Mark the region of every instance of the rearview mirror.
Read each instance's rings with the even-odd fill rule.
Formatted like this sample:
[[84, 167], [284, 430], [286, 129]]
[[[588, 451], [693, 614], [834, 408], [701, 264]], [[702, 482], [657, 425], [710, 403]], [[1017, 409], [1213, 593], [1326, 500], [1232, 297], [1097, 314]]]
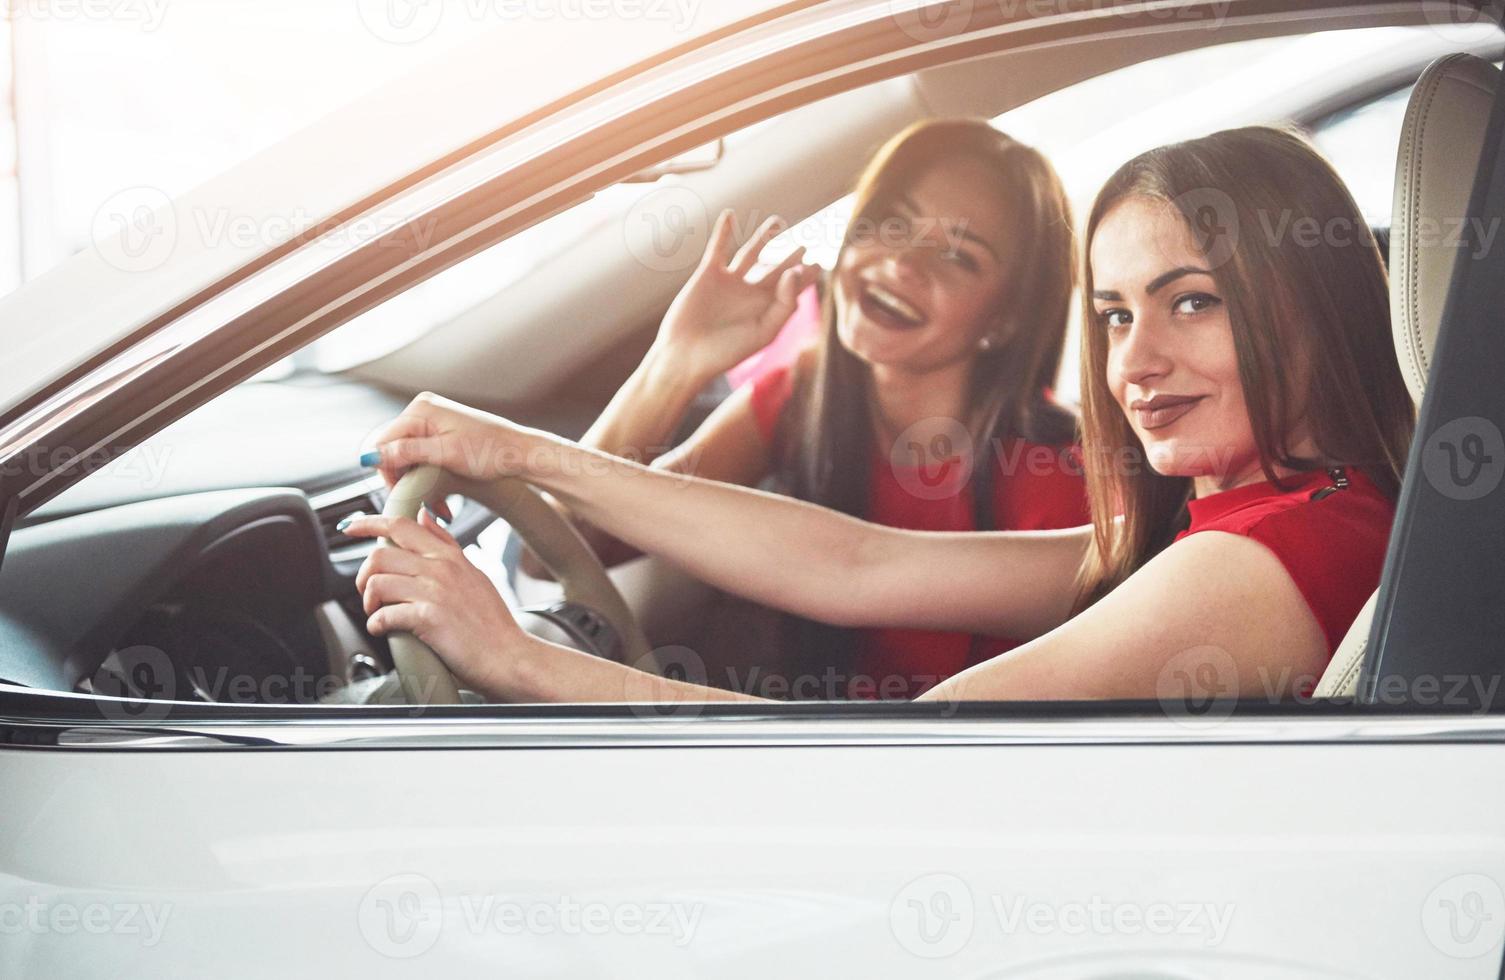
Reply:
[[719, 137], [713, 141], [642, 170], [624, 179], [623, 183], [651, 183], [663, 176], [693, 173], [710, 169], [720, 162], [724, 154], [724, 139]]

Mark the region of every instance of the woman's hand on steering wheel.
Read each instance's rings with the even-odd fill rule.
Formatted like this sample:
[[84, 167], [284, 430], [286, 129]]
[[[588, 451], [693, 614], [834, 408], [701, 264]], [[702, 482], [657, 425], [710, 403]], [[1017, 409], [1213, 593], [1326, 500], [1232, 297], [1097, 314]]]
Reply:
[[356, 577], [356, 588], [362, 595], [368, 633], [377, 636], [399, 631], [413, 633], [434, 651], [464, 687], [490, 697], [506, 697], [517, 687], [508, 677], [509, 657], [500, 651], [521, 648], [526, 635], [487, 576], [466, 558], [460, 545], [428, 511], [422, 511], [418, 521], [381, 516], [358, 516], [343, 528], [345, 534], [360, 538], [386, 537], [399, 546], [375, 549], [365, 560]]
[[[505, 476], [526, 475], [530, 454], [547, 446], [548, 438], [542, 433], [519, 426], [500, 417], [425, 391], [414, 398], [398, 417], [372, 434], [373, 448], [360, 457], [361, 464], [375, 467], [390, 491], [408, 468], [427, 462], [459, 475], [480, 480], [493, 480]], [[441, 502], [430, 502], [438, 516], [449, 520], [451, 516]]]

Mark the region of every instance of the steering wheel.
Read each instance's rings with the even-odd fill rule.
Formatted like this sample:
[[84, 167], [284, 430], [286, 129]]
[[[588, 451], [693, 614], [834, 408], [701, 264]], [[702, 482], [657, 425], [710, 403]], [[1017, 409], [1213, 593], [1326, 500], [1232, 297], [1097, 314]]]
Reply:
[[[462, 477], [433, 465], [422, 465], [404, 473], [388, 496], [383, 516], [415, 519], [424, 500], [441, 501], [450, 494], [459, 494], [483, 506], [510, 525], [535, 552], [563, 587], [563, 600], [546, 607], [526, 610], [550, 621], [592, 651], [616, 661], [654, 669], [653, 655], [646, 637], [632, 612], [597, 557], [574, 527], [525, 482], [512, 476], [488, 482]], [[462, 701], [453, 675], [433, 650], [411, 633], [393, 632], [388, 638], [395, 670], [407, 705], [453, 704]], [[395, 543], [381, 537], [377, 547], [398, 547]]]

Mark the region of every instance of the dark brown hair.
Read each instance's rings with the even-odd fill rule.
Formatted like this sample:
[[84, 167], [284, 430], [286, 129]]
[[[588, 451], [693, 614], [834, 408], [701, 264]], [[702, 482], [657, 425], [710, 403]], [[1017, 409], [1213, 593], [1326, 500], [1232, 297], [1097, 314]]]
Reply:
[[[932, 119], [913, 124], [889, 140], [871, 159], [855, 183], [855, 204], [842, 249], [853, 243], [856, 229], [882, 221], [892, 206], [929, 168], [957, 158], [981, 160], [993, 173], [1015, 238], [1025, 246], [1013, 249], [999, 308], [991, 313], [1006, 329], [1004, 342], [974, 355], [965, 415], [975, 449], [971, 485], [976, 528], [993, 529], [994, 456], [1001, 440], [1014, 436], [1049, 445], [1066, 446], [1076, 439], [1076, 417], [1046, 397], [1060, 369], [1077, 266], [1074, 228], [1068, 199], [1057, 173], [1043, 155], [978, 119]], [[833, 290], [827, 289], [822, 301], [822, 328], [809, 376], [797, 377], [789, 408], [781, 417], [774, 469], [775, 482], [788, 494], [856, 516], [866, 516], [875, 438], [870, 408], [872, 380], [867, 366], [838, 340]], [[788, 642], [808, 658], [834, 664], [850, 662], [851, 632], [791, 619]]]
[[[992, 453], [1001, 437], [1020, 436], [1042, 443], [1064, 445], [1075, 439], [1075, 417], [1045, 397], [1060, 369], [1076, 268], [1075, 241], [1069, 203], [1057, 174], [1043, 155], [978, 119], [930, 119], [909, 126], [876, 152], [856, 182], [853, 214], [844, 248], [852, 243], [852, 228], [880, 221], [889, 207], [928, 169], [945, 161], [966, 157], [984, 162], [994, 172], [1014, 234], [1026, 247], [1014, 249], [1000, 308], [994, 314], [1008, 326], [1004, 343], [975, 353], [965, 421], [980, 452], [973, 466], [974, 508], [979, 529], [992, 528]], [[809, 378], [798, 378], [790, 411], [785, 413], [776, 470], [791, 495], [861, 517], [868, 506], [870, 462], [875, 437], [870, 413], [871, 375], [865, 364], [838, 341], [832, 289], [822, 300], [822, 329]]]
[[[1086, 223], [1086, 253], [1100, 224], [1114, 207], [1132, 197], [1168, 202], [1181, 212], [1208, 261], [1229, 315], [1243, 392], [1265, 477], [1279, 484], [1273, 466], [1302, 470], [1339, 465], [1359, 466], [1392, 500], [1397, 493], [1414, 425], [1414, 410], [1399, 368], [1392, 341], [1386, 276], [1381, 257], [1355, 202], [1332, 167], [1299, 135], [1271, 127], [1246, 127], [1159, 148], [1137, 156], [1119, 168], [1100, 191]], [[1082, 376], [1083, 446], [1095, 541], [1079, 577], [1078, 610], [1104, 596], [1165, 547], [1185, 525], [1191, 478], [1159, 475], [1145, 463], [1144, 449], [1110, 390], [1106, 375], [1107, 341], [1092, 309], [1092, 269], [1085, 263]], [[1308, 424], [1319, 458], [1296, 457], [1286, 442], [1300, 420]], [[1316, 239], [1292, 233], [1293, 221], [1341, 233]]]

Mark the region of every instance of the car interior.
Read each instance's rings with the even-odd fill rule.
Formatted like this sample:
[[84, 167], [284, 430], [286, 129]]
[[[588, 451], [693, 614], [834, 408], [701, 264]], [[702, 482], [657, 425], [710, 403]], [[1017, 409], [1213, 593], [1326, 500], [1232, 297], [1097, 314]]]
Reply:
[[[33, 688], [104, 695], [224, 702], [297, 703], [382, 699], [371, 691], [392, 687], [393, 645], [367, 635], [353, 576], [371, 546], [344, 537], [335, 526], [351, 514], [382, 512], [388, 497], [379, 480], [356, 464], [366, 436], [401, 410], [415, 392], [429, 390], [572, 437], [583, 433], [647, 349], [663, 313], [690, 269], [649, 269], [623, 246], [623, 217], [668, 188], [688, 188], [712, 214], [724, 206], [826, 223], [867, 154], [908, 123], [931, 116], [981, 116], [1027, 128], [1051, 98], [1151, 62], [1208, 53], [1182, 34], [1123, 39], [1097, 64], [1049, 57], [1050, 51], [992, 55], [868, 84], [730, 133], [713, 165], [665, 169], [658, 181], [620, 183], [429, 279], [193, 412], [26, 516], [11, 535], [0, 576], [0, 680]], [[1505, 41], [1492, 29], [1463, 39], [1406, 27], [1316, 73], [1204, 111], [1177, 102], [1186, 82], [1165, 83], [1166, 125], [1148, 144], [1253, 122], [1292, 123], [1306, 131], [1353, 185], [1390, 263], [1394, 337], [1410, 391], [1419, 404], [1451, 274], [1451, 252], [1419, 248], [1423, 227], [1465, 211]], [[698, 652], [713, 685], [777, 663], [777, 616], [697, 582], [665, 562], [644, 556], [609, 570], [615, 592], [592, 585], [579, 594], [522, 573], [513, 525], [530, 520], [531, 501], [500, 501], [455, 489], [453, 531], [515, 609], [537, 609], [527, 628], [589, 650], [603, 630], [641, 655], [677, 646]], [[1372, 598], [1318, 688], [1318, 697], [1351, 696], [1362, 664]], [[1111, 127], [1134, 120], [1085, 118], [1077, 149], [1109, 169], [1131, 153]], [[685, 435], [731, 390], [724, 380], [702, 393], [679, 435]], [[1073, 340], [1059, 391], [1075, 392]], [[349, 684], [364, 685], [360, 698], [339, 694]]]

